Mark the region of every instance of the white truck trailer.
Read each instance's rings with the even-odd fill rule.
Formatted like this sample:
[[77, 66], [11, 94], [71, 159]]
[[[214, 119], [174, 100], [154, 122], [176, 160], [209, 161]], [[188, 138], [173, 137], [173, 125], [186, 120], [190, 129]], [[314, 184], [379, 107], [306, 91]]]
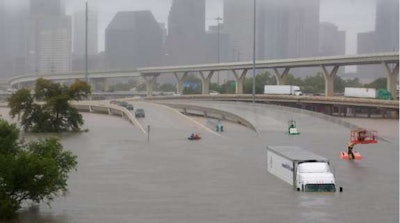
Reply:
[[335, 192], [336, 190], [334, 174], [331, 172], [330, 167], [329, 160], [323, 157], [299, 147], [293, 146], [267, 146], [267, 170], [272, 174], [280, 178], [291, 185], [292, 185], [294, 190], [308, 192]]
[[393, 99], [391, 94], [385, 89], [366, 88], [346, 87], [345, 86], [344, 95], [346, 97], [366, 98], [376, 99], [391, 100]]
[[291, 85], [264, 85], [264, 94], [273, 94], [292, 95], [298, 95], [298, 96], [302, 95], [302, 92], [299, 86]]
[[344, 96], [348, 97], [352, 97], [369, 98], [376, 98], [377, 93], [375, 88], [360, 88], [350, 87], [346, 87], [344, 92]]

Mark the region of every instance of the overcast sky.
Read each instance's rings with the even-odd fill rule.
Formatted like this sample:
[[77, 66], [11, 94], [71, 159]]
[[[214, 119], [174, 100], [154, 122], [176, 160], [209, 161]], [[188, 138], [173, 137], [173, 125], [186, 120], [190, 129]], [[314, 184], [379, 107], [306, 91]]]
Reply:
[[[321, 5], [320, 20], [334, 23], [338, 26], [340, 30], [345, 30], [347, 33], [346, 39], [347, 47], [346, 54], [356, 54], [356, 40], [358, 32], [374, 31], [375, 21], [375, 5], [376, 0], [321, 0]], [[89, 3], [89, 7], [97, 7], [99, 24], [99, 50], [104, 50], [104, 31], [107, 26], [115, 14], [119, 11], [150, 10], [154, 15], [157, 21], [167, 23], [168, 16], [172, 0], [96, 0]], [[222, 0], [206, 0], [206, 23], [209, 25], [215, 24], [214, 17], [223, 16], [223, 11]], [[68, 2], [67, 9], [67, 13], [71, 15], [74, 10], [81, 8], [84, 9], [86, 0], [65, 0]]]

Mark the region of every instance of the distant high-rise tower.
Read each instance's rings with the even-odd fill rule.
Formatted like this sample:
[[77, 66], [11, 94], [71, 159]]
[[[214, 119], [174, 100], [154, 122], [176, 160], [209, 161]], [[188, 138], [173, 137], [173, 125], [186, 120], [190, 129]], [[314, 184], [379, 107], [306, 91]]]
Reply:
[[307, 57], [318, 56], [319, 26], [319, 13], [320, 9], [319, 0], [291, 0], [289, 8], [288, 20], [289, 24], [287, 33], [289, 42], [288, 47], [288, 58]]
[[[85, 23], [86, 16], [86, 12], [83, 10], [74, 12], [73, 21], [74, 21], [73, 42], [73, 52], [75, 57], [80, 58], [84, 57], [85, 53], [85, 37], [86, 21]], [[98, 52], [98, 28], [97, 11], [89, 5], [88, 16], [88, 55], [96, 55]]]
[[1, 46], [2, 44], [1, 54], [5, 55], [3, 58], [5, 62], [3, 68], [0, 72], [2, 77], [9, 77], [13, 75], [20, 75], [26, 73], [26, 61], [25, 56], [26, 48], [26, 44], [28, 36], [26, 30], [26, 19], [29, 14], [29, 0], [18, 0], [18, 7], [13, 7], [9, 4], [11, 1], [4, 0], [4, 8], [2, 12], [0, 12], [0, 16], [3, 21], [2, 27], [0, 32]]
[[345, 55], [345, 31], [339, 31], [337, 26], [331, 23], [326, 22], [322, 22], [321, 24], [320, 22], [319, 41], [319, 55], [322, 56]]
[[[399, 0], [378, 0], [376, 7], [376, 14], [375, 31], [372, 31], [358, 34], [357, 51], [358, 54], [374, 53], [395, 52], [399, 51]], [[357, 67], [357, 72], [361, 74], [365, 77], [372, 78], [384, 77], [384, 68], [380, 65], [372, 65], [368, 66], [365, 65]]]
[[[265, 0], [257, 2], [257, 16], [256, 21], [257, 25], [256, 36], [257, 59], [273, 59], [316, 56], [318, 53], [319, 29], [319, 0]], [[253, 1], [231, 0], [224, 0], [224, 31], [230, 36], [232, 43], [233, 51], [240, 52], [241, 60], [252, 60], [252, 54], [254, 9]]]
[[52, 15], [53, 16], [57, 16], [64, 15], [65, 11], [65, 9], [62, 4], [60, 0], [31, 0], [30, 9], [30, 14], [33, 16], [48, 16]]
[[205, 42], [205, 0], [174, 0], [171, 7], [168, 19], [168, 34], [166, 43], [167, 59], [171, 64], [188, 64], [201, 63], [205, 60], [204, 56]]
[[5, 32], [6, 34], [5, 25], [5, 15], [4, 0], [0, 0], [0, 75], [5, 61], [5, 41]]
[[160, 26], [150, 11], [126, 11], [124, 12], [118, 12], [106, 29], [105, 44], [105, 51], [107, 59], [109, 63], [109, 68], [116, 69], [126, 69], [153, 66], [157, 66], [160, 64], [162, 52], [162, 31]]
[[399, 0], [378, 0], [376, 8], [376, 21], [375, 26], [377, 46], [377, 52], [390, 52], [399, 51]]
[[71, 19], [69, 16], [65, 16], [65, 10], [61, 0], [31, 0], [31, 13], [28, 26], [30, 35], [28, 46], [27, 55], [30, 65], [29, 72], [42, 73], [48, 73], [67, 72], [71, 71], [71, 47], [72, 41], [71, 28]]
[[231, 42], [231, 47], [230, 51], [234, 54], [233, 55], [234, 60], [239, 61], [251, 61], [253, 56], [253, 18], [253, 1], [233, 0], [224, 0], [223, 4], [223, 22], [224, 20], [223, 32], [230, 36], [229, 37]]

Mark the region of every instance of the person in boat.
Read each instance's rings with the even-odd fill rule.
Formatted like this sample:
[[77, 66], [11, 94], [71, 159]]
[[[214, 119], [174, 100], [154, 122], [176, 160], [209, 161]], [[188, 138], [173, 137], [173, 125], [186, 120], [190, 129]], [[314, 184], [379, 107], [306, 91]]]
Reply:
[[348, 151], [348, 155], [349, 159], [355, 159], [355, 156], [352, 150], [353, 150], [354, 144], [352, 143], [348, 143], [347, 147]]

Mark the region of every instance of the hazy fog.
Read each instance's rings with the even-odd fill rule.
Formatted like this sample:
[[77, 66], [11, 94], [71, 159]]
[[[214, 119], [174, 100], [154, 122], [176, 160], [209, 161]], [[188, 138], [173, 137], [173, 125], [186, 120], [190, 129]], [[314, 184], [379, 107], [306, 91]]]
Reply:
[[[89, 38], [96, 38], [91, 44], [98, 47], [92, 52], [104, 53], [94, 56], [91, 66], [95, 69], [111, 69], [108, 60], [112, 54], [107, 54], [107, 28], [119, 11], [133, 11], [131, 16], [126, 17], [127, 23], [122, 22], [125, 30], [132, 34], [124, 39], [128, 45], [137, 37], [139, 24], [133, 25], [135, 18], [139, 20], [163, 24], [156, 33], [163, 33], [156, 38], [163, 43], [147, 43], [145, 37], [139, 37], [150, 46], [163, 44], [157, 52], [161, 59], [156, 65], [164, 65], [192, 63], [217, 62], [216, 48], [221, 49], [221, 61], [230, 61], [249, 60], [249, 54], [252, 31], [252, 0], [205, 0], [205, 7], [201, 1], [181, 0], [88, 0], [89, 8], [92, 12], [89, 26], [97, 28]], [[394, 43], [393, 39], [382, 37], [383, 33], [396, 36], [392, 32], [398, 30], [398, 8], [396, 13], [387, 4], [385, 10], [390, 11], [390, 16], [380, 12], [380, 30], [376, 32], [377, 2], [388, 2], [395, 5], [397, 0], [319, 0], [287, 0], [297, 2], [285, 8], [283, 13], [273, 6], [282, 1], [276, 0], [257, 0], [258, 8], [266, 15], [259, 22], [261, 30], [259, 41], [260, 59], [271, 59], [325, 55], [356, 54], [360, 52], [357, 38], [361, 37], [364, 42], [362, 53], [371, 53], [375, 50], [392, 51], [398, 49], [398, 43]], [[65, 72], [82, 69], [82, 49], [77, 56], [76, 44], [79, 39], [80, 49], [84, 48], [84, 17], [82, 12], [77, 18], [78, 11], [84, 12], [86, 0], [59, 0], [63, 12], [56, 18], [41, 19], [30, 15], [30, 1], [46, 5], [46, 0], [0, 0], [0, 76], [5, 75], [38, 72]], [[321, 40], [315, 41], [321, 34], [321, 22], [331, 27], [329, 33], [323, 34], [333, 39], [324, 41], [332, 51], [321, 53], [320, 46]], [[171, 36], [168, 32], [169, 18], [172, 14], [174, 21], [173, 25], [181, 30]], [[297, 31], [303, 32], [301, 40], [284, 43], [282, 39], [301, 35]], [[231, 16], [222, 21], [221, 31], [217, 31], [217, 17], [224, 17], [227, 12]], [[194, 40], [190, 33], [195, 29], [199, 29], [196, 24], [204, 25], [203, 33], [197, 33]], [[150, 15], [146, 19], [134, 14], [139, 11], [148, 11]], [[138, 50], [133, 47], [127, 49], [121, 44], [121, 50], [131, 51], [125, 57]], [[187, 56], [182, 50], [191, 55], [198, 54], [190, 60], [184, 61]], [[297, 49], [297, 53], [282, 52], [286, 49]], [[173, 13], [171, 7], [176, 2], [178, 6]], [[45, 53], [43, 49], [51, 49], [53, 53]], [[62, 23], [63, 34], [57, 31]], [[109, 35], [109, 39], [119, 35], [114, 33]], [[176, 49], [175, 56], [172, 56], [171, 48]], [[375, 46], [387, 42], [385, 47]], [[52, 43], [62, 48], [50, 47]], [[222, 7], [225, 1], [230, 7]], [[63, 40], [52, 38], [57, 35]], [[242, 4], [239, 8], [231, 5]], [[68, 61], [61, 64], [64, 59]], [[147, 28], [142, 27], [142, 32]], [[376, 43], [372, 44], [372, 38]]]

